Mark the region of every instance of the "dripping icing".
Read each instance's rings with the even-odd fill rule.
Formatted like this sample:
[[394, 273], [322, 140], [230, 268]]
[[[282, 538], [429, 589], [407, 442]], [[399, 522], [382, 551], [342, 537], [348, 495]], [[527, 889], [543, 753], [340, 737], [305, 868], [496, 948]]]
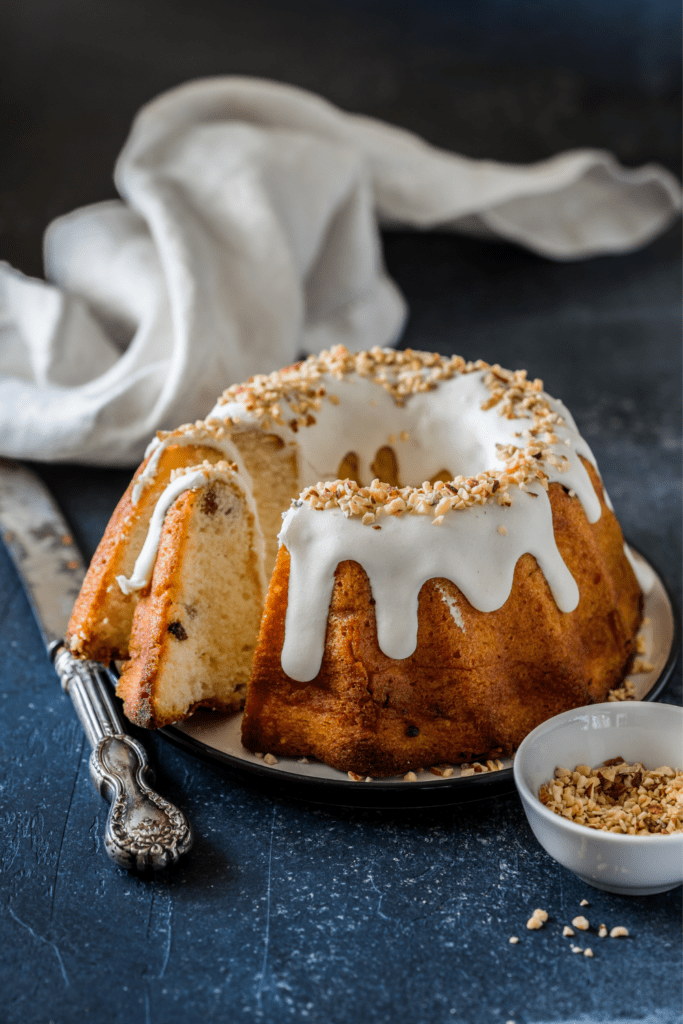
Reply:
[[457, 602], [456, 598], [445, 589], [442, 584], [437, 583], [436, 586], [441, 596], [443, 601], [449, 609], [452, 618], [456, 625], [464, 632], [466, 631], [463, 617]]
[[116, 577], [116, 581], [124, 594], [128, 595], [147, 587], [152, 576], [160, 542], [165, 515], [176, 500], [183, 492], [203, 487], [213, 480], [222, 480], [236, 487], [253, 518], [254, 544], [258, 564], [257, 569], [262, 591], [265, 595], [267, 583], [264, 568], [264, 558], [265, 546], [252, 493], [241, 473], [229, 470], [219, 465], [213, 466], [206, 463], [201, 467], [192, 468], [180, 474], [168, 484], [158, 499], [150, 521], [145, 541], [136, 561], [132, 575], [128, 578], [122, 575]]
[[[527, 552], [535, 557], [561, 612], [572, 612], [578, 604], [579, 591], [555, 544], [550, 503], [546, 492], [539, 485], [517, 494], [511, 507], [492, 505], [446, 515], [441, 526], [435, 527], [430, 518], [416, 515], [383, 518], [381, 532], [363, 526], [359, 518], [346, 518], [338, 508], [319, 513], [305, 506], [289, 509], [279, 538], [290, 552], [291, 564], [282, 666], [288, 676], [303, 683], [316, 677], [322, 663], [326, 623], [336, 567], [343, 560], [358, 561], [368, 576], [375, 604], [379, 648], [390, 658], [402, 661], [416, 650], [418, 597], [422, 585], [431, 578], [449, 578], [479, 612], [491, 612], [501, 607], [510, 595], [516, 561]], [[507, 535], [498, 534], [497, 527], [505, 522]]]
[[228, 436], [218, 437], [216, 433], [203, 425], [192, 424], [172, 432], [164, 437], [155, 437], [148, 446], [144, 454], [149, 461], [135, 483], [131, 493], [131, 503], [135, 506], [146, 488], [153, 483], [156, 476], [160, 459], [164, 451], [169, 447], [175, 445], [181, 446], [200, 445], [213, 448], [223, 453], [229, 461], [237, 463], [239, 471], [249, 480], [246, 470], [242, 463], [241, 457], [233, 441]]

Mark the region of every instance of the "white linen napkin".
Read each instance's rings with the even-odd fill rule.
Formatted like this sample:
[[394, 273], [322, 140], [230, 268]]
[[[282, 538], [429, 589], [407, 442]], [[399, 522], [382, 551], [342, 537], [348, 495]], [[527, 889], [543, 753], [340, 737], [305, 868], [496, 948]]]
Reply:
[[288, 364], [300, 353], [343, 343], [353, 350], [396, 342], [406, 317], [405, 303], [382, 265], [378, 225], [459, 231], [519, 243], [548, 258], [562, 260], [632, 250], [661, 232], [681, 208], [676, 178], [656, 164], [629, 171], [601, 150], [572, 151], [527, 167], [472, 160], [433, 148], [413, 134], [369, 118], [348, 114], [316, 96], [293, 87], [255, 79], [226, 77], [196, 81], [165, 93], [140, 110], [117, 164], [115, 178], [121, 198], [77, 210], [49, 225], [45, 242], [46, 284], [0, 265], [0, 453], [19, 458], [125, 465], [137, 462], [154, 431], [204, 416], [226, 385]]

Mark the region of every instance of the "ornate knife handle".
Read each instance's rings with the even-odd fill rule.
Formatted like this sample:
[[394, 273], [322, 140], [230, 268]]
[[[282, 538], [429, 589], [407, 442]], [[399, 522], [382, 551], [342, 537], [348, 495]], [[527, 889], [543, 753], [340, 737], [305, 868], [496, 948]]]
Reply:
[[71, 698], [92, 749], [89, 766], [91, 778], [96, 789], [111, 802], [104, 838], [105, 847], [113, 862], [126, 869], [161, 869], [174, 862], [193, 845], [192, 827], [180, 810], [157, 794], [151, 787], [154, 777], [142, 744], [125, 734], [125, 727], [108, 691], [105, 668], [97, 662], [76, 659], [60, 641], [52, 646], [50, 653], [63, 689]]

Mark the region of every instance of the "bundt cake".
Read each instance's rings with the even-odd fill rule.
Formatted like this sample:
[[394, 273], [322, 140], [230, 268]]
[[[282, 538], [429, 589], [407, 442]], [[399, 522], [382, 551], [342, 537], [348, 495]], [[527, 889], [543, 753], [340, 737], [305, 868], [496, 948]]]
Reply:
[[119, 689], [128, 717], [150, 728], [182, 718], [201, 705], [234, 710], [246, 698], [242, 742], [252, 751], [319, 758], [334, 767], [371, 776], [390, 775], [445, 761], [462, 762], [497, 747], [509, 753], [538, 722], [571, 707], [603, 700], [627, 673], [641, 616], [641, 592], [618, 523], [608, 505], [592, 455], [566, 408], [523, 372], [426, 353], [381, 349], [351, 355], [342, 347], [227, 390], [205, 421], [158, 435], [115, 513], [85, 580], [67, 635], [71, 650], [84, 657], [125, 659]]

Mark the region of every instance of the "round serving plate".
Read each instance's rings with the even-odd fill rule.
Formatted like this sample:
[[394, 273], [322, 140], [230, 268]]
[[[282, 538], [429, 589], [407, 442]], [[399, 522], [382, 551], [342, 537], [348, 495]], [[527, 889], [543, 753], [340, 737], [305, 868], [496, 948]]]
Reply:
[[[455, 804], [485, 799], [514, 791], [512, 758], [501, 759], [501, 769], [462, 776], [460, 766], [453, 766], [453, 773], [448, 779], [427, 769], [416, 773], [416, 779], [409, 781], [402, 776], [353, 782], [347, 774], [313, 760], [279, 757], [274, 765], [246, 750], [241, 743], [241, 714], [224, 715], [213, 711], [200, 710], [182, 723], [157, 730], [164, 739], [197, 758], [223, 768], [243, 781], [263, 787], [271, 793], [320, 804], [374, 809], [417, 808]], [[644, 598], [644, 621], [641, 633], [645, 643], [645, 652], [641, 657], [652, 666], [651, 670], [631, 675], [637, 700], [654, 700], [660, 695], [674, 670], [681, 643], [680, 617], [670, 592], [661, 575], [644, 556], [631, 546], [634, 558], [653, 574], [652, 584]]]

